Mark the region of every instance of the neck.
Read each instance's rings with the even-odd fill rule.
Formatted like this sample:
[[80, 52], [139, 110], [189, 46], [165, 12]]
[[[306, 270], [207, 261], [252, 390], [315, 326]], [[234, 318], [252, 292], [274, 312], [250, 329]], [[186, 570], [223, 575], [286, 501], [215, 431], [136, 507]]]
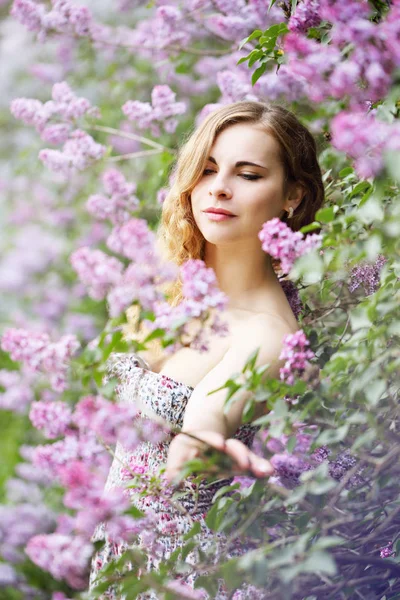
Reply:
[[271, 263], [270, 257], [264, 253], [259, 244], [256, 246], [245, 243], [241, 244], [218, 246], [206, 243], [204, 260], [207, 266], [213, 268], [217, 278], [219, 289], [229, 297], [228, 309], [234, 309], [247, 310], [256, 309], [257, 302], [266, 292], [277, 284], [278, 280]]

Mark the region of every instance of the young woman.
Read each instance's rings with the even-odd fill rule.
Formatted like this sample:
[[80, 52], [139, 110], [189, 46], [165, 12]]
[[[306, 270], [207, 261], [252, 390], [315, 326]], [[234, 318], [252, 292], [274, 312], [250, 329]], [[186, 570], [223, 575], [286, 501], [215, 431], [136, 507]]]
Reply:
[[[138, 356], [117, 357], [112, 370], [121, 380], [120, 398], [128, 402], [139, 398], [160, 416], [181, 427], [181, 432], [167, 443], [154, 445], [147, 442], [135, 454], [134, 461], [151, 472], [166, 466], [166, 477], [173, 481], [184, 463], [197, 455], [202, 441], [231, 455], [237, 471], [251, 471], [255, 477], [269, 476], [273, 470], [270, 464], [256, 456], [249, 448], [257, 428], [249, 424], [241, 425], [242, 412], [248, 396], [244, 394], [234, 404], [227, 415], [222, 412], [227, 390], [208, 395], [241, 369], [252, 352], [259, 347], [257, 364], [269, 364], [268, 375], [278, 377], [283, 336], [298, 330], [297, 322], [278, 279], [270, 257], [262, 249], [258, 234], [265, 222], [278, 216], [295, 231], [311, 222], [323, 202], [324, 190], [313, 137], [291, 112], [281, 107], [254, 102], [239, 102], [224, 106], [209, 115], [183, 146], [177, 162], [174, 183], [164, 203], [159, 233], [167, 257], [180, 265], [189, 258], [200, 258], [215, 271], [219, 287], [228, 297], [229, 303], [224, 318], [230, 327], [227, 337], [216, 336], [209, 337], [209, 352], [203, 353], [186, 347], [166, 357]], [[148, 569], [153, 569], [181, 543], [182, 533], [189, 530], [194, 519], [200, 521], [204, 550], [217, 538], [223, 543], [223, 536], [214, 534], [206, 527], [204, 519], [216, 490], [228, 481], [224, 480], [200, 489], [196, 501], [190, 497], [190, 483], [186, 488], [188, 495], [182, 503], [188, 514], [176, 514], [159, 500], [152, 500], [149, 507], [160, 516], [160, 528], [166, 511], [176, 524], [161, 540], [162, 551], [149, 560]], [[132, 456], [117, 447], [117, 457], [110, 474], [108, 486], [121, 484], [120, 463], [132, 464]], [[108, 543], [94, 565], [97, 570], [122, 550]], [[179, 302], [180, 293], [178, 288], [173, 301]], [[259, 406], [256, 416], [262, 415], [263, 407]], [[197, 557], [189, 555], [188, 562], [195, 561]], [[158, 598], [157, 594], [137, 597]]]

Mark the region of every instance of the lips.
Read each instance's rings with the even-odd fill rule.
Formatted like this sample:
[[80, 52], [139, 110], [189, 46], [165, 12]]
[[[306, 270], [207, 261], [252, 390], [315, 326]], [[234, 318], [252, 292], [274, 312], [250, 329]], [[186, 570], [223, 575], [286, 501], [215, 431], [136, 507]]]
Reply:
[[216, 214], [225, 215], [233, 217], [236, 216], [231, 212], [227, 210], [223, 209], [217, 209], [210, 207], [203, 212], [211, 214]]

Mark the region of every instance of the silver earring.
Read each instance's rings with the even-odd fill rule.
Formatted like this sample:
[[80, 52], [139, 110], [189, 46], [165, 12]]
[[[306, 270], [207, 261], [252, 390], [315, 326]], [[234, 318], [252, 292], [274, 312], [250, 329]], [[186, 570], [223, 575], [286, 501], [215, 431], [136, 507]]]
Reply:
[[292, 206], [290, 206], [288, 212], [287, 210], [288, 214], [288, 219], [291, 219], [293, 216], [294, 210]]

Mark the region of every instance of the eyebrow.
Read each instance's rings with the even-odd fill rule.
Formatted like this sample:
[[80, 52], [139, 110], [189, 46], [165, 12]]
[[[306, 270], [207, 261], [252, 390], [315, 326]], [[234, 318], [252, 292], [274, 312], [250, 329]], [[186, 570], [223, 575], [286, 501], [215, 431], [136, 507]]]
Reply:
[[[247, 161], [239, 161], [235, 163], [235, 168], [238, 168], [244, 166], [251, 166], [261, 168], [267, 170], [268, 170], [267, 167], [251, 162]], [[208, 160], [216, 165], [217, 165], [217, 163], [214, 157], [210, 156], [208, 159]]]

